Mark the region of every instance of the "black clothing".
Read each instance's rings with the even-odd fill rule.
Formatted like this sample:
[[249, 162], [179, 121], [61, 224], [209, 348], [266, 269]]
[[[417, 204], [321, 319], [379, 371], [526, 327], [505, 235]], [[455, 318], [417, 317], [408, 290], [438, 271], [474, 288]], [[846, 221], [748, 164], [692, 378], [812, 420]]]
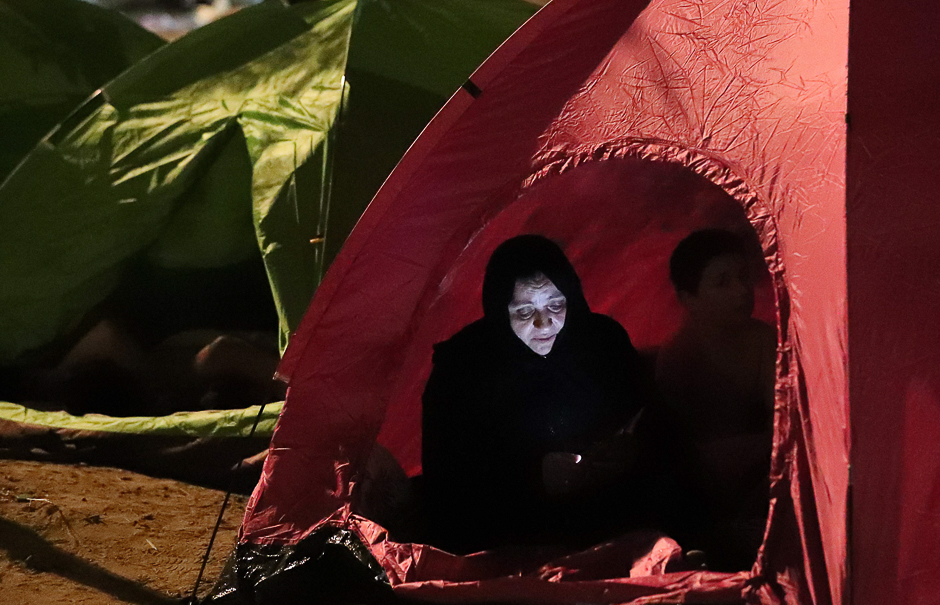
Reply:
[[[623, 507], [610, 492], [579, 493], [567, 497], [549, 496], [542, 485], [542, 458], [549, 452], [583, 453], [600, 441], [611, 437], [634, 417], [644, 403], [638, 356], [626, 332], [614, 319], [590, 312], [574, 270], [556, 244], [537, 236], [524, 236], [504, 242], [489, 261], [483, 288], [484, 316], [435, 348], [432, 371], [423, 396], [423, 469], [432, 543], [462, 552], [512, 543], [565, 543], [594, 536], [579, 535], [591, 527], [600, 528], [597, 518], [605, 513], [596, 507]], [[512, 332], [507, 309], [517, 279], [543, 272], [567, 298], [566, 320], [548, 356], [537, 355]]]

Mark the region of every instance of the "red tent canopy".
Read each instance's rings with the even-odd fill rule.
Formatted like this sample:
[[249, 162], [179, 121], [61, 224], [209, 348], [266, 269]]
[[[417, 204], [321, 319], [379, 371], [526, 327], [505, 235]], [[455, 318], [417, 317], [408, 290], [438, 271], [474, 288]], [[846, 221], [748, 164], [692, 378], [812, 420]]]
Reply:
[[[260, 481], [247, 510], [241, 541], [254, 544], [293, 544], [325, 521], [342, 521], [359, 531], [400, 592], [434, 600], [627, 601], [634, 599], [692, 599], [739, 593], [756, 603], [940, 603], [940, 506], [936, 439], [940, 434], [937, 326], [937, 205], [927, 204], [936, 116], [916, 92], [938, 80], [911, 61], [923, 56], [934, 66], [940, 45], [913, 7], [890, 7], [870, 1], [854, 2], [851, 57], [848, 1], [618, 0], [553, 0], [497, 51], [434, 119], [375, 197], [324, 280], [279, 369], [292, 387]], [[665, 266], [672, 246], [691, 230], [707, 226], [754, 229], [769, 267], [762, 314], [778, 323], [777, 401], [770, 515], [765, 543], [752, 571], [740, 574], [678, 574], [612, 582], [551, 583], [524, 577], [467, 583], [425, 546], [392, 544], [375, 526], [347, 514], [351, 481], [377, 437], [412, 475], [420, 470], [420, 395], [430, 368], [431, 347], [479, 316], [483, 265], [496, 244], [521, 232], [541, 232], [562, 244], [582, 278], [589, 304], [622, 322], [640, 348], [656, 348], [677, 325], [679, 311], [668, 283]], [[847, 133], [847, 102], [853, 125]]]

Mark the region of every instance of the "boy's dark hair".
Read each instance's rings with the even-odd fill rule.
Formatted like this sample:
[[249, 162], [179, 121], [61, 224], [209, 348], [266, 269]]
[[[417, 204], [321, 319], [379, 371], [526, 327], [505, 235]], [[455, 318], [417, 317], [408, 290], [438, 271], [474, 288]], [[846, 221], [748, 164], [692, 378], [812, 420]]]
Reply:
[[670, 279], [677, 292], [686, 292], [693, 295], [697, 294], [698, 289], [703, 272], [710, 262], [717, 257], [730, 254], [747, 258], [746, 246], [743, 238], [735, 233], [722, 229], [705, 229], [694, 232], [681, 241], [674, 250], [669, 260]]

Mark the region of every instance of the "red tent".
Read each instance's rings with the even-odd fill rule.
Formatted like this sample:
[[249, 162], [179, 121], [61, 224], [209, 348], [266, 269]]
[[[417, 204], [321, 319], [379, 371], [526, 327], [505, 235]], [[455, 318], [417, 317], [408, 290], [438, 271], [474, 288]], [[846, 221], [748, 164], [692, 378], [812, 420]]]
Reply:
[[[940, 603], [940, 481], [937, 439], [940, 435], [939, 307], [940, 248], [935, 235], [940, 206], [928, 203], [939, 112], [929, 110], [940, 47], [924, 0], [900, 4], [859, 1], [831, 0], [555, 0], [529, 21], [484, 64], [430, 124], [374, 199], [323, 282], [279, 369], [292, 387], [260, 482], [249, 504], [241, 537], [243, 544], [292, 545], [324, 522], [344, 524], [366, 543], [399, 593], [436, 601], [623, 602], [693, 601], [739, 594], [756, 603]], [[450, 557], [421, 545], [391, 543], [376, 525], [349, 514], [350, 484], [376, 437], [412, 475], [420, 470], [420, 394], [429, 371], [431, 347], [480, 315], [479, 293], [484, 263], [496, 244], [520, 232], [542, 232], [562, 244], [582, 277], [591, 307], [618, 318], [641, 348], [657, 346], [676, 325], [678, 310], [666, 280], [665, 262], [673, 245], [693, 228], [749, 224], [759, 237], [769, 269], [767, 314], [776, 317], [779, 334], [777, 400], [770, 518], [764, 544], [753, 569], [742, 574], [682, 573], [627, 579], [576, 581], [474, 576], [467, 558]]]

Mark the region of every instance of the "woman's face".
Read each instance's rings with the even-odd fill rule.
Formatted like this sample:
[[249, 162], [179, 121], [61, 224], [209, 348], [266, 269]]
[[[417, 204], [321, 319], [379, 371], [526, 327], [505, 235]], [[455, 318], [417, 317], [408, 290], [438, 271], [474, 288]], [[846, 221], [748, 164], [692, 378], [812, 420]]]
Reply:
[[551, 351], [558, 333], [564, 326], [567, 307], [566, 296], [543, 274], [538, 274], [530, 278], [516, 280], [511, 302], [508, 307], [511, 328], [518, 338], [537, 354], [544, 356]]

